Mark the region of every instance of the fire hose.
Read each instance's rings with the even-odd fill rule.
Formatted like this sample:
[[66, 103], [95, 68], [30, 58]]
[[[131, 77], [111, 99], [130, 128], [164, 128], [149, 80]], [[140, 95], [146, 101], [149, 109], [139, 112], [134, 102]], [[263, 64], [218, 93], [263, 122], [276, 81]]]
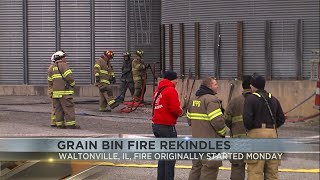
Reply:
[[[291, 119], [287, 119], [286, 122], [296, 122], [303, 121], [314, 118], [318, 116], [320, 116], [320, 113], [318, 113], [311, 115], [311, 116], [299, 118]], [[295, 106], [283, 114], [285, 114], [286, 117], [287, 114], [295, 109], [307, 101], [316, 94], [315, 90], [311, 95], [306, 98]]]

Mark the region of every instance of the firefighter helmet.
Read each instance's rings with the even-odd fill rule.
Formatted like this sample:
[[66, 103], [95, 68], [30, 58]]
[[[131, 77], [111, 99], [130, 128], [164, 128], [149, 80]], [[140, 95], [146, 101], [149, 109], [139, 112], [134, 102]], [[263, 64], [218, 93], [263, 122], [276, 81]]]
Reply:
[[56, 53], [52, 54], [51, 59], [49, 59], [53, 62], [56, 60], [54, 58], [55, 54]]
[[141, 50], [137, 50], [136, 53], [137, 56], [142, 57], [143, 55], [143, 51]]
[[113, 59], [114, 55], [113, 51], [109, 50], [106, 50], [104, 53], [105, 56], [110, 59]]
[[131, 53], [127, 51], [128, 52], [124, 52], [123, 55], [124, 56], [129, 56], [130, 58], [131, 54]]
[[53, 62], [54, 62], [61, 59], [62, 58], [66, 56], [67, 56], [65, 52], [63, 50], [59, 50], [61, 51], [58, 51], [52, 55], [54, 57], [50, 59], [52, 60], [53, 58]]

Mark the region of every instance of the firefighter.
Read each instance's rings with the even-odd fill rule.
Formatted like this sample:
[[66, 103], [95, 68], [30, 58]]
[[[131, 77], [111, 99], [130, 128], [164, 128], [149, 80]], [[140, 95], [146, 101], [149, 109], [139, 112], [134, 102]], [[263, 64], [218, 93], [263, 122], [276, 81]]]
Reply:
[[[52, 84], [49, 83], [48, 86], [48, 94], [51, 99], [52, 104], [51, 119], [51, 127], [56, 127], [56, 120], [55, 109], [53, 104], [52, 93], [53, 92], [52, 88]], [[55, 64], [54, 61], [54, 56], [55, 52], [51, 57], [51, 62], [49, 66], [48, 71], [48, 73], [50, 69], [52, 69]]]
[[[243, 77], [242, 86], [243, 90], [242, 94], [238, 96], [231, 100], [227, 107], [224, 115], [225, 123], [228, 127], [230, 130], [230, 137], [235, 138], [246, 138], [246, 130], [243, 123], [243, 117], [244, 101], [246, 96], [251, 93], [250, 83], [251, 81], [251, 76], [245, 76]], [[231, 174], [230, 179], [233, 180], [244, 180], [245, 178], [245, 164], [243, 160], [230, 160], [231, 164]]]
[[75, 112], [73, 98], [74, 89], [75, 83], [74, 79], [73, 74], [66, 61], [66, 55], [64, 51], [57, 51], [54, 55], [53, 60], [54, 58], [54, 65], [49, 68], [48, 73], [48, 86], [52, 88], [52, 93], [51, 95], [53, 100], [53, 104], [55, 109], [56, 119], [56, 125], [58, 128], [79, 129], [81, 126], [76, 125], [75, 116]]
[[146, 67], [143, 60], [142, 59], [143, 55], [143, 51], [139, 50], [136, 51], [137, 58], [132, 61], [132, 73], [134, 84], [135, 91], [134, 92], [134, 101], [137, 102], [142, 102], [143, 100], [144, 92], [142, 92], [142, 89], [145, 89], [145, 84], [144, 84], [146, 69]]
[[[251, 84], [252, 94], [247, 95], [245, 99], [243, 115], [244, 124], [247, 131], [247, 136], [250, 138], [277, 138], [277, 128], [284, 124], [285, 118], [283, 111], [279, 102], [272, 94], [264, 90], [265, 86], [265, 80], [262, 76], [255, 74], [252, 78]], [[251, 161], [246, 161], [247, 163], [248, 180], [261, 180], [265, 179], [272, 180], [278, 180], [278, 168], [280, 161], [278, 160], [253, 160]]]
[[132, 74], [132, 63], [131, 56], [130, 52], [126, 52], [124, 53], [123, 54], [124, 60], [122, 66], [122, 71], [120, 89], [120, 94], [117, 98], [117, 102], [118, 100], [121, 104], [124, 101], [126, 92], [128, 88], [132, 96], [134, 95], [134, 84]]
[[115, 75], [113, 69], [111, 65], [111, 61], [114, 57], [114, 53], [110, 50], [106, 50], [103, 54], [95, 63], [94, 68], [95, 80], [95, 84], [99, 89], [100, 98], [99, 105], [99, 111], [104, 112], [108, 111], [107, 108], [108, 105], [112, 109], [116, 108], [119, 104], [120, 103], [116, 102], [113, 96], [113, 92], [111, 87], [110, 84], [114, 84], [116, 82]]
[[[188, 106], [187, 113], [187, 117], [191, 124], [192, 133], [192, 137], [197, 138], [221, 138], [225, 137], [226, 131], [226, 126], [224, 122], [222, 110], [221, 101], [214, 95], [217, 93], [218, 85], [216, 79], [211, 77], [206, 77], [203, 81], [200, 87], [196, 93], [196, 97], [191, 100]], [[222, 164], [222, 161], [200, 160], [192, 160], [192, 168], [189, 175], [189, 180], [203, 180], [208, 179], [212, 180], [217, 179], [219, 168]]]

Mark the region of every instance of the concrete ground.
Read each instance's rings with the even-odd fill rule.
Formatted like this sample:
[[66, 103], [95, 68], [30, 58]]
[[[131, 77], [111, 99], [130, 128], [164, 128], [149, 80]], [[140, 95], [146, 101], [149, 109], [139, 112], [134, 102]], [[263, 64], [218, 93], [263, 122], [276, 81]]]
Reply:
[[[37, 96], [0, 96], [0, 137], [56, 137], [54, 136], [76, 137], [87, 136], [85, 137], [104, 136], [111, 134], [120, 134], [140, 136], [152, 136], [151, 123], [150, 119], [151, 113], [150, 105], [139, 109], [131, 114], [125, 113], [109, 112], [101, 113], [97, 111], [98, 107], [98, 99], [94, 97], [82, 98], [75, 98], [76, 106], [76, 122], [81, 126], [81, 130], [73, 130], [50, 128], [50, 116], [51, 106], [49, 97]], [[129, 179], [156, 179], [157, 168], [116, 167], [114, 166], [99, 166], [81, 173], [75, 173], [74, 179], [106, 179], [110, 180]], [[288, 154], [282, 162], [281, 167], [284, 171], [279, 173], [280, 179], [301, 180], [299, 179], [319, 180], [319, 173], [287, 172], [291, 169], [319, 169], [319, 153], [315, 154]], [[279, 129], [279, 136], [283, 138], [308, 137], [314, 137], [314, 149], [319, 152], [319, 119], [314, 119], [305, 122], [291, 123], [287, 123]], [[190, 135], [190, 128], [186, 123], [186, 119], [180, 118], [177, 125], [177, 131], [179, 135]], [[190, 169], [185, 169], [177, 168], [175, 172], [175, 179], [180, 180], [187, 179]], [[113, 161], [117, 164], [156, 164], [156, 161], [131, 161], [133, 162]], [[229, 179], [230, 170], [220, 170], [218, 179]], [[176, 165], [191, 165], [191, 161], [178, 161]], [[223, 167], [230, 167], [229, 161], [223, 161]]]

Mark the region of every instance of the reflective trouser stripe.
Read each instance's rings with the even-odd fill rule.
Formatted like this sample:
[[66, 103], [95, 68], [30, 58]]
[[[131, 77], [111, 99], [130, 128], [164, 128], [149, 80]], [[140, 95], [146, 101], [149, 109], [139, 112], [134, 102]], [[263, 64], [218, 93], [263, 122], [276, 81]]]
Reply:
[[71, 95], [75, 92], [71, 90], [68, 91], [53, 91], [53, 96], [51, 97], [56, 98], [60, 98], [64, 95]]
[[75, 125], [77, 123], [73, 120], [71, 121], [66, 121], [65, 124], [67, 126]]
[[107, 103], [110, 105], [114, 104], [115, 102], [115, 100], [111, 100]]
[[61, 121], [57, 121], [56, 124], [58, 126], [62, 126], [63, 122]]

